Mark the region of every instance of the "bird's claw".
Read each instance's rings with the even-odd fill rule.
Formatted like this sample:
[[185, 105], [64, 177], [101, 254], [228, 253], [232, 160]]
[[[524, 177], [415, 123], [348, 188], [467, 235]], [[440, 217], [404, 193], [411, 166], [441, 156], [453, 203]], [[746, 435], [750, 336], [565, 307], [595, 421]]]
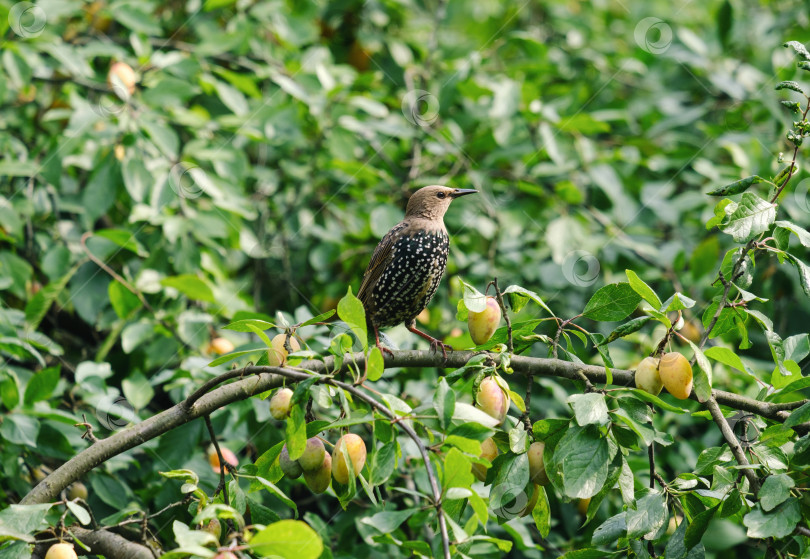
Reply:
[[440, 347], [445, 361], [447, 361], [448, 356], [447, 354], [447, 350], [453, 351], [453, 347], [451, 345], [443, 343], [441, 340], [434, 338], [430, 343], [430, 349], [435, 354]]

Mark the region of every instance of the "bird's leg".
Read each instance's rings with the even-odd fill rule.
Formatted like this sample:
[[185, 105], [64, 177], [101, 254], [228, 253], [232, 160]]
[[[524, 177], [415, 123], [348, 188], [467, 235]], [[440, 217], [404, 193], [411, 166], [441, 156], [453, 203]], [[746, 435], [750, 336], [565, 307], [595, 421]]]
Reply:
[[449, 348], [452, 352], [452, 346], [444, 343], [440, 340], [431, 336], [430, 335], [419, 330], [415, 326], [415, 321], [411, 320], [405, 324], [407, 329], [411, 332], [416, 334], [429, 341], [430, 343], [431, 351], [435, 352], [440, 347], [442, 351], [444, 359], [447, 360], [447, 351]]
[[379, 338], [379, 333], [377, 325], [372, 325], [374, 332], [376, 345], [380, 350], [383, 354], [383, 358], [387, 352], [392, 358], [394, 355], [393, 351], [389, 348], [382, 345]]

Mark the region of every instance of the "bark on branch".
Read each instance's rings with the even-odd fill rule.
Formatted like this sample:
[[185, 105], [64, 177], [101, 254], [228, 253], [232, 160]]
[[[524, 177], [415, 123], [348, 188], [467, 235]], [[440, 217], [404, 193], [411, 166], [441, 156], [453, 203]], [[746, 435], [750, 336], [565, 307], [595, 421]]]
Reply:
[[[67, 530], [91, 549], [88, 553], [80, 546], [75, 544], [74, 549], [78, 555], [94, 554], [121, 559], [154, 559], [156, 555], [146, 546], [131, 541], [118, 534], [105, 530], [91, 530], [76, 526], [71, 526]], [[33, 550], [32, 559], [43, 559], [52, 544], [40, 543]]]
[[[248, 367], [238, 373], [230, 372], [224, 376], [231, 379], [241, 373], [245, 378], [218, 387], [205, 394], [194, 394], [193, 403], [181, 402], [167, 410], [118, 432], [92, 445], [61, 466], [31, 490], [20, 503], [25, 504], [53, 502], [64, 488], [107, 460], [184, 424], [230, 404], [282, 385], [283, 379], [292, 377], [306, 378], [303, 369], [322, 374], [334, 373], [334, 358], [327, 357], [322, 361], [304, 361], [296, 369], [282, 369], [274, 367]], [[580, 381], [582, 373], [593, 383], [606, 383], [605, 367], [579, 364], [554, 359], [513, 356], [510, 364], [516, 373], [531, 376], [551, 376]], [[714, 399], [718, 404], [783, 423], [793, 409], [800, 407], [805, 401], [778, 404], [763, 402], [721, 390], [714, 390]], [[446, 362], [441, 355], [425, 351], [397, 351], [393, 356], [385, 355], [385, 367], [436, 367], [457, 368], [463, 366], [475, 353], [467, 351], [450, 352]], [[612, 369], [613, 386], [633, 386], [633, 371]], [[348, 363], [357, 363], [362, 371], [364, 358], [361, 352], [344, 359], [343, 371], [348, 369]], [[799, 433], [810, 432], [810, 423], [793, 427]]]

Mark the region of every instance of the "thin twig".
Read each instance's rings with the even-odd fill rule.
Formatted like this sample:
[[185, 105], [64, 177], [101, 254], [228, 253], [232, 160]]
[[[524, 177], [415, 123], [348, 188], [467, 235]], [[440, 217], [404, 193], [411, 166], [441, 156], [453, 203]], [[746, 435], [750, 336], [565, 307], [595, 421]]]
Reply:
[[713, 395], [705, 404], [719, 428], [741, 468], [742, 472], [748, 480], [752, 492], [755, 496], [758, 494], [760, 486], [759, 480], [754, 470], [750, 468], [750, 464], [747, 459], [743, 450], [722, 412]]
[[95, 234], [91, 230], [82, 235], [80, 242], [83, 250], [88, 258], [137, 297], [143, 306], [159, 324], [168, 330], [177, 341], [189, 351], [196, 351], [196, 348], [190, 345], [183, 340], [175, 328], [164, 320], [158, 317], [156, 312], [143, 295], [141, 291], [132, 286], [128, 281], [90, 251], [86, 244], [87, 239]]
[[93, 434], [93, 426], [87, 422], [86, 418], [86, 414], [82, 413], [82, 418], [83, 422], [74, 424], [74, 426], [79, 427], [84, 427], [86, 432], [82, 434], [81, 438], [90, 440], [92, 443], [96, 443], [100, 440]]
[[353, 386], [330, 378], [326, 382], [347, 391], [357, 398], [362, 400], [393, 421], [410, 437], [417, 446], [424, 462], [428, 478], [433, 494], [434, 501], [433, 505], [436, 509], [445, 558], [450, 559], [449, 535], [442, 507], [441, 491], [430, 461], [427, 448], [422, 440], [409, 424], [397, 421], [398, 416], [384, 405]]
[[588, 393], [596, 392], [595, 388], [587, 376], [584, 372], [577, 370], [577, 374], [581, 380], [585, 383], [585, 392]]
[[[800, 144], [794, 143], [794, 149], [788, 175], [781, 185], [777, 185], [777, 190], [769, 202], [774, 203], [779, 197], [796, 171], [796, 162], [800, 146]], [[801, 121], [805, 120], [810, 109], [810, 97], [805, 96], [807, 103], [802, 115]]]
[[230, 469], [230, 464], [225, 461], [218, 443], [210, 418], [210, 414], [207, 414], [203, 417], [208, 431], [210, 440], [211, 440], [217, 454], [220, 466], [220, 482], [218, 487], [214, 494], [215, 496], [221, 489], [223, 493], [223, 501], [226, 506], [230, 506], [225, 477], [226, 468]]

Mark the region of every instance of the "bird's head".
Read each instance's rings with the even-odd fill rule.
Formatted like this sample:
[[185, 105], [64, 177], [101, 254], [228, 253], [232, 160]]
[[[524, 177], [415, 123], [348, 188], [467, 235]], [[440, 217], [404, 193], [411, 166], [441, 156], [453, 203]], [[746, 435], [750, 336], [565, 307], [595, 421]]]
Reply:
[[406, 212], [406, 217], [420, 217], [426, 219], [437, 220], [441, 220], [453, 199], [469, 194], [478, 192], [473, 189], [458, 189], [437, 185], [423, 187], [413, 193], [408, 202]]

